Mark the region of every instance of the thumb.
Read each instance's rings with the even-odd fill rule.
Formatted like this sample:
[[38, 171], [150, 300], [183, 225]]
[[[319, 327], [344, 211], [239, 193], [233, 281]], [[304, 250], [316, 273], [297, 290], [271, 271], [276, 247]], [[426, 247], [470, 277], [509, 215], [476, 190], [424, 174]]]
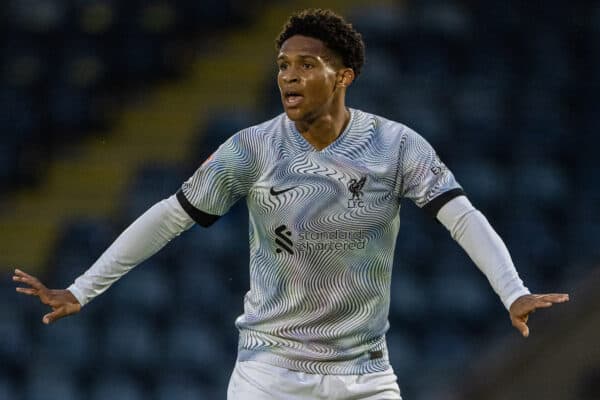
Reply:
[[526, 323], [523, 323], [521, 329], [520, 327], [520, 331], [523, 337], [527, 338], [529, 335], [529, 329]]
[[524, 320], [515, 318], [514, 320], [513, 318], [513, 326], [521, 333], [523, 337], [527, 338], [529, 335], [529, 329], [525, 321]]
[[61, 307], [56, 309], [52, 312], [45, 315], [44, 316], [42, 320], [44, 324], [48, 325], [49, 324], [54, 322], [62, 317], [66, 315], [65, 308]]

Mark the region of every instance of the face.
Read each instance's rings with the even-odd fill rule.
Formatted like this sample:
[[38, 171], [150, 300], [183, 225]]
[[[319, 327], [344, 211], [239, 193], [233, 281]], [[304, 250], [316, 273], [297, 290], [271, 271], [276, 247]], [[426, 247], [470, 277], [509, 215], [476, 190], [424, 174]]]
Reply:
[[336, 56], [330, 51], [322, 41], [314, 38], [299, 35], [295, 35], [284, 42], [281, 47], [277, 58], [278, 72], [278, 84], [284, 109], [290, 119], [297, 122], [302, 121], [310, 123], [318, 118], [331, 112], [340, 96], [343, 98], [344, 93], [339, 83], [344, 70]]

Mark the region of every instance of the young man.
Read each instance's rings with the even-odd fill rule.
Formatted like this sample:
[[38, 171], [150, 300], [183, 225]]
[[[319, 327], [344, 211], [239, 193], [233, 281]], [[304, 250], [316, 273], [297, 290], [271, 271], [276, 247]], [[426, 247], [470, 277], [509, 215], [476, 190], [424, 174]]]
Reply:
[[486, 276], [508, 310], [512, 323], [524, 336], [528, 336], [527, 318], [532, 311], [569, 300], [566, 294], [532, 295], [524, 286], [513, 265], [506, 247], [482, 214], [472, 206], [454, 177], [423, 138], [403, 124], [345, 106], [346, 90], [360, 73], [364, 60], [364, 45], [360, 35], [337, 14], [322, 10], [306, 10], [291, 16], [277, 40], [278, 83], [285, 113], [259, 125], [240, 131], [223, 144], [174, 195], [152, 207], [128, 228], [89, 269], [66, 290], [49, 290], [34, 277], [16, 269], [14, 280], [30, 286], [17, 288], [18, 292], [37, 296], [54, 310], [42, 318], [46, 324], [76, 312], [131, 269], [195, 223], [209, 227], [237, 201], [245, 197], [250, 215], [250, 266], [251, 288], [244, 300], [244, 313], [235, 321], [240, 333], [238, 359], [227, 390], [229, 400], [322, 399], [351, 399], [396, 400], [402, 397], [389, 361], [386, 342], [392, 261], [399, 224], [400, 199], [408, 198], [439, 220], [448, 230]]

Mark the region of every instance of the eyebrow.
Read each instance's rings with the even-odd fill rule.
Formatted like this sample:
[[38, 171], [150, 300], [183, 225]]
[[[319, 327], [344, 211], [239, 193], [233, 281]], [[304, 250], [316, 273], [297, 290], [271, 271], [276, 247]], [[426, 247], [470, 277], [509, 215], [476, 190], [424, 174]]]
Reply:
[[[320, 59], [325, 60], [328, 58], [324, 57], [316, 56], [304, 54], [301, 54], [296, 57], [303, 59], [311, 58], [310, 59], [318, 60]], [[283, 54], [280, 54], [276, 59], [277, 61], [285, 59], [289, 57]]]

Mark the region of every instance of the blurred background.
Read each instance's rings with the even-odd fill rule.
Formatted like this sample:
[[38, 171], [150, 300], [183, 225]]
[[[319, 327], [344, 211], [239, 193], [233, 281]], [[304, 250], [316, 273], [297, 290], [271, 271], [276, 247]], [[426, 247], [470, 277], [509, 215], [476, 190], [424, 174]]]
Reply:
[[531, 323], [532, 337], [525, 341], [512, 329], [506, 312], [484, 278], [440, 224], [429, 219], [409, 201], [404, 204], [394, 272], [388, 341], [392, 360], [405, 400], [454, 399], [600, 399], [600, 296], [596, 293], [600, 280], [600, 195], [598, 154], [600, 118], [600, 5], [594, 1], [368, 0], [277, 1], [273, 0], [5, 0], [0, 11], [0, 166], [0, 400], [74, 399], [153, 400], [225, 399], [227, 382], [235, 360], [237, 335], [233, 323], [248, 287], [247, 214], [242, 203], [209, 229], [194, 227], [90, 304], [79, 315], [47, 327], [40, 323], [46, 309], [31, 298], [17, 295], [10, 277], [15, 266], [37, 275], [51, 287], [66, 287], [99, 256], [124, 227], [157, 201], [174, 193], [216, 146], [238, 130], [281, 113], [275, 81], [274, 39], [290, 12], [309, 6], [330, 7], [346, 16], [362, 32], [368, 48], [365, 70], [349, 91], [348, 104], [405, 123], [427, 138], [507, 243], [520, 273], [532, 292], [571, 292], [571, 303], [535, 315]]

